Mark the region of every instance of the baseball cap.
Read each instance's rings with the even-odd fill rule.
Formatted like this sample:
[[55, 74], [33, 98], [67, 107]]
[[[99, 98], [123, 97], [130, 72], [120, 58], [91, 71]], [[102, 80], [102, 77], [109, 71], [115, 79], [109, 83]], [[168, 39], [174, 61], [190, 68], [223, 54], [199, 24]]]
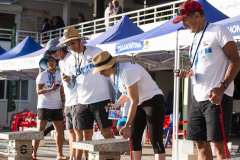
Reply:
[[203, 10], [203, 9], [200, 3], [196, 1], [192, 0], [188, 0], [185, 2], [181, 5], [180, 4], [179, 13], [180, 11], [179, 15], [174, 18], [173, 23], [175, 23], [175, 24], [180, 22], [186, 17], [195, 12], [202, 12]]

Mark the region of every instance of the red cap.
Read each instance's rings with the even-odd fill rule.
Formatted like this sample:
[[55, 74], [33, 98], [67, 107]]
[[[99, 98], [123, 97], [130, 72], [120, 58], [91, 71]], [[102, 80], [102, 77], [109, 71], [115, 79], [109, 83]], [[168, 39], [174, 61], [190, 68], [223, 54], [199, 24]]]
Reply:
[[183, 20], [183, 18], [187, 17], [188, 16], [192, 13], [197, 12], [202, 12], [203, 10], [203, 9], [200, 3], [196, 1], [192, 0], [187, 0], [187, 1], [180, 5], [180, 10], [179, 8], [180, 14], [174, 18], [173, 23], [178, 23]]

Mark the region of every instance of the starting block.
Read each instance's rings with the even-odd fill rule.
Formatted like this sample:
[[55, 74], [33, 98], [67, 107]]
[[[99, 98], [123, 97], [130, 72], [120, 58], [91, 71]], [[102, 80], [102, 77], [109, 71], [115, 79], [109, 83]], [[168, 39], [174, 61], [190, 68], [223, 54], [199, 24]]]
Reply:
[[84, 150], [88, 151], [88, 159], [93, 160], [120, 160], [120, 157], [121, 153], [130, 151], [129, 150], [129, 141], [126, 139], [100, 139], [102, 140], [83, 141], [79, 142], [75, 142], [72, 146], [76, 149]]
[[42, 132], [34, 131], [21, 131], [19, 132], [10, 132], [0, 133], [0, 139], [8, 140], [9, 141], [8, 146], [8, 160], [28, 160], [32, 159], [32, 150], [33, 152], [32, 144], [32, 140], [40, 140], [44, 138], [43, 134]]
[[196, 146], [195, 146], [193, 141], [191, 141], [184, 139], [180, 139], [178, 140], [179, 150], [179, 159], [184, 160], [196, 160], [198, 159], [197, 154], [197, 150]]

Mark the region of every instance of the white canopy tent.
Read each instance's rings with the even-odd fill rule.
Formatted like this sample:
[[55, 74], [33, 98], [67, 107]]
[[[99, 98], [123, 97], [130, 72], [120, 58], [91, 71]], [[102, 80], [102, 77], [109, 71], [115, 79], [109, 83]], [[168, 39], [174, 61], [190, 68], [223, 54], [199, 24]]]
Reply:
[[38, 74], [39, 68], [39, 62], [40, 60], [43, 56], [45, 52], [45, 48], [43, 48], [39, 50], [25, 56], [23, 56], [11, 59], [5, 60], [1, 60], [0, 63], [0, 77], [3, 79], [17, 79], [21, 78], [28, 79], [35, 79], [37, 74]]

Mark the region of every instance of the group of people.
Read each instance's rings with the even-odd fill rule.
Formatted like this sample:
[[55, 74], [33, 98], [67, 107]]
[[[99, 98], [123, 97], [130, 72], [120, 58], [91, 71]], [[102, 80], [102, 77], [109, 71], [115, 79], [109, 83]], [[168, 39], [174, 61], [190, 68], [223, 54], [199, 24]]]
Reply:
[[[151, 145], [153, 147], [155, 160], [165, 160], [165, 150], [163, 142], [164, 100], [162, 91], [146, 70], [141, 65], [128, 62], [120, 62], [108, 52], [95, 47], [85, 46], [82, 41], [78, 31], [73, 27], [69, 27], [64, 30], [64, 36], [60, 39], [54, 39], [49, 41], [47, 46], [48, 62], [48, 69], [39, 74], [36, 81], [38, 98], [38, 125], [39, 131], [43, 131], [48, 121], [52, 121], [56, 131], [57, 159], [60, 160], [67, 158], [62, 154], [63, 132], [64, 128], [63, 121], [65, 114], [66, 128], [69, 132], [70, 160], [81, 160], [84, 151], [74, 149], [72, 143], [76, 141], [91, 140], [93, 135], [93, 128], [94, 122], [96, 122], [104, 138], [115, 138], [111, 128], [112, 122], [109, 118], [108, 107], [117, 106], [123, 106], [129, 100], [129, 112], [124, 116], [125, 122], [118, 132], [125, 138], [129, 138], [132, 150], [132, 155], [134, 160], [140, 160], [142, 148], [141, 143], [144, 130], [147, 125], [149, 128]], [[224, 147], [228, 137], [231, 124], [233, 85], [233, 81], [240, 68], [240, 60], [236, 45], [231, 35], [227, 29], [219, 25], [208, 23], [205, 18], [202, 6], [197, 1], [189, 0], [180, 5], [180, 14], [174, 19], [174, 23], [181, 22], [195, 34], [194, 39], [189, 51], [191, 59], [192, 65], [189, 70], [181, 70], [175, 71], [175, 75], [181, 78], [191, 77], [192, 86], [194, 100], [188, 114], [188, 119], [187, 138], [195, 142], [197, 146], [199, 160], [213, 160], [211, 151], [210, 142], [213, 143], [218, 160], [229, 158], [225, 153]], [[34, 151], [32, 155], [33, 159], [36, 159], [39, 141], [34, 141], [33, 146]], [[60, 72], [57, 68], [57, 61], [59, 64]], [[223, 112], [225, 117], [220, 118]], [[87, 158], [86, 151], [84, 156]], [[111, 94], [113, 90], [115, 94]], [[121, 95], [118, 94], [120, 90]]]
[[64, 21], [63, 21], [62, 17], [58, 16], [55, 16], [51, 18], [45, 18], [43, 21], [42, 28], [41, 26], [41, 30], [42, 34], [44, 32], [46, 32], [50, 30], [54, 30], [65, 27]]
[[[155, 155], [162, 160], [165, 152], [162, 140], [162, 128], [164, 116], [163, 95], [161, 90], [144, 68], [137, 64], [125, 63], [120, 63], [107, 52], [100, 50], [99, 48], [86, 46], [82, 43], [78, 30], [73, 27], [66, 28], [62, 40], [54, 39], [49, 41], [47, 45], [48, 62], [47, 63], [48, 68], [39, 74], [36, 81], [38, 97], [38, 125], [39, 131], [43, 131], [48, 121], [52, 121], [56, 131], [57, 159], [61, 160], [65, 158], [62, 153], [63, 133], [63, 108], [66, 122], [66, 128], [69, 132], [70, 155], [70, 159], [80, 160], [84, 151], [78, 150], [74, 150], [72, 146], [73, 141], [92, 140], [94, 122], [96, 122], [104, 138], [115, 138], [111, 128], [113, 122], [109, 119], [109, 115], [107, 107], [116, 106], [123, 106], [129, 100], [129, 113], [122, 116], [126, 121], [121, 125], [120, 134], [126, 138], [130, 137], [130, 141], [133, 146], [134, 156], [140, 158], [141, 156], [141, 141], [143, 132], [147, 124], [150, 130], [151, 136], [151, 140], [154, 150]], [[33, 144], [34, 151], [32, 157], [36, 159], [39, 141], [34, 141]], [[57, 59], [59, 62], [60, 71], [57, 70]], [[108, 72], [101, 69], [108, 69], [110, 67]], [[118, 96], [119, 90], [122, 94]], [[111, 94], [114, 89], [114, 96]]]

